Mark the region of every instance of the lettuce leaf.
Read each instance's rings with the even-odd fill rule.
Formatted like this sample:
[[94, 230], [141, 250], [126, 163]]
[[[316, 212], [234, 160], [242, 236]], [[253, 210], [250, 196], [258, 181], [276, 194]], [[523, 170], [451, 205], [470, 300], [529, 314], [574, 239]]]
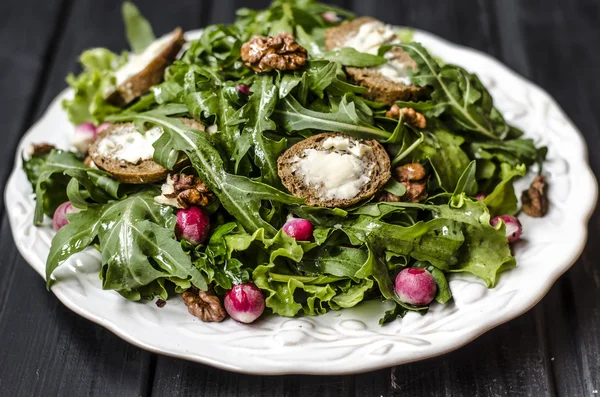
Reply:
[[502, 167], [504, 175], [500, 183], [498, 183], [494, 189], [483, 201], [492, 216], [503, 215], [511, 215], [516, 213], [518, 209], [518, 200], [514, 190], [513, 182], [516, 178], [524, 176], [526, 171], [525, 165], [521, 164], [513, 168], [504, 163]]
[[74, 99], [65, 99], [62, 104], [71, 122], [76, 125], [85, 122], [91, 122], [98, 125], [109, 115], [119, 112], [120, 108], [108, 104], [105, 100], [106, 93], [115, 88], [114, 72], [127, 61], [126, 53], [120, 56], [105, 48], [95, 48], [86, 51], [81, 55], [79, 60], [84, 70], [77, 77], [73, 74], [68, 75], [66, 81], [74, 90]]
[[505, 223], [499, 223], [497, 227], [491, 227], [490, 222], [490, 214], [485, 204], [480, 201], [472, 201], [463, 194], [452, 198], [449, 205], [441, 208], [440, 216], [463, 223], [464, 244], [458, 252], [456, 263], [449, 268], [449, 272], [468, 272], [484, 280], [487, 286], [495, 287], [499, 273], [512, 267], [516, 266], [516, 261], [512, 254], [505, 232]]

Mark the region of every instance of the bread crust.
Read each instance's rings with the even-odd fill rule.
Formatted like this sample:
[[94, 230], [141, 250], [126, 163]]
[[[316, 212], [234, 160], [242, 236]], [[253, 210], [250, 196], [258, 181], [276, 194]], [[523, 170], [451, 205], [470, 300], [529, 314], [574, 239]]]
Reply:
[[[121, 123], [113, 125], [99, 133], [97, 139], [89, 148], [89, 156], [95, 165], [99, 168], [111, 174], [113, 178], [123, 183], [132, 184], [144, 184], [153, 183], [165, 180], [168, 175], [171, 171], [160, 165], [151, 159], [144, 160], [137, 164], [134, 164], [119, 160], [105, 157], [98, 153], [98, 143], [107, 136], [127, 130], [136, 128], [133, 123]], [[195, 120], [187, 118], [179, 118], [178, 120], [190, 127], [202, 131], [205, 129], [204, 125]], [[189, 160], [186, 156], [182, 154], [175, 165], [174, 170], [181, 169], [189, 164]]]
[[127, 105], [142, 95], [148, 92], [151, 87], [160, 83], [163, 79], [165, 70], [176, 58], [181, 49], [185, 43], [185, 41], [182, 29], [178, 27], [171, 33], [173, 36], [171, 40], [161, 53], [154, 58], [142, 71], [132, 76], [117, 87], [106, 97], [106, 101], [116, 106], [123, 107]]
[[[328, 207], [348, 207], [373, 196], [378, 190], [384, 186], [391, 176], [389, 156], [383, 146], [375, 140], [359, 140], [348, 135], [336, 132], [325, 132], [308, 138], [292, 146], [278, 158], [278, 173], [284, 186], [296, 197], [306, 198], [306, 205]], [[341, 136], [372, 147], [372, 152], [365, 154], [367, 163], [372, 164], [370, 181], [362, 186], [358, 194], [350, 199], [328, 199], [320, 197], [321, 187], [307, 186], [301, 175], [297, 175], [292, 170], [292, 165], [298, 157], [303, 157], [306, 149], [324, 150], [322, 144], [327, 138]]]
[[[384, 76], [375, 68], [346, 67], [345, 70], [351, 82], [364, 87], [369, 90], [362, 94], [365, 98], [375, 101], [387, 104], [391, 106], [397, 101], [401, 101], [418, 100], [427, 94], [423, 88], [412, 85], [408, 85], [396, 82]], [[371, 17], [362, 17], [349, 21], [345, 21], [341, 25], [327, 29], [325, 33], [325, 42], [327, 50], [331, 50], [341, 48], [344, 44], [349, 36], [356, 33], [363, 24], [379, 21]], [[416, 64], [405, 51], [397, 47], [390, 50], [399, 61], [405, 63], [412, 69], [416, 69]]]

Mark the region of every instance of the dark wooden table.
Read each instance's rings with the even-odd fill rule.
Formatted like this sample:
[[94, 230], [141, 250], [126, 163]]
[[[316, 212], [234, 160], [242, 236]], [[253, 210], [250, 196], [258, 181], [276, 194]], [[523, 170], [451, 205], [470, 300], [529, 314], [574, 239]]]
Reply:
[[[595, 396], [600, 387], [600, 247], [600, 212], [591, 218], [589, 243], [579, 261], [560, 279], [541, 303], [524, 315], [481, 336], [478, 340], [452, 353], [421, 362], [354, 376], [292, 376], [266, 377], [235, 374], [194, 363], [152, 354], [126, 343], [103, 328], [73, 314], [45, 289], [43, 280], [22, 259], [14, 245], [6, 215], [1, 204], [0, 277], [0, 396], [373, 396]], [[409, 25], [428, 30], [452, 41], [489, 53], [551, 92], [585, 135], [590, 148], [592, 168], [599, 174], [600, 156], [595, 155], [600, 145], [600, 0], [561, 0], [359, 1], [339, 1], [335, 3], [354, 10], [357, 14], [374, 16], [390, 23]], [[0, 119], [2, 123], [2, 143], [0, 147], [0, 187], [4, 185], [12, 166], [17, 141], [65, 86], [64, 75], [77, 69], [76, 58], [81, 51], [92, 46], [105, 46], [117, 51], [126, 47], [120, 16], [120, 0], [1, 0], [0, 7]], [[236, 7], [265, 7], [268, 1], [137, 1], [144, 14], [150, 19], [157, 33], [168, 32], [176, 23], [187, 29], [233, 20]]]

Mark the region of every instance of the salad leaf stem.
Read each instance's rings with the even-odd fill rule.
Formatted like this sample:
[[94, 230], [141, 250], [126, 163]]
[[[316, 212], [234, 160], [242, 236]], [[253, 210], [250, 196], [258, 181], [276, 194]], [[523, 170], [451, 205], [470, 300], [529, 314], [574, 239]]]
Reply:
[[405, 150], [398, 153], [391, 162], [392, 166], [396, 166], [397, 165], [412, 152], [423, 142], [425, 138], [423, 133], [421, 131], [420, 136], [420, 137], [407, 148]]

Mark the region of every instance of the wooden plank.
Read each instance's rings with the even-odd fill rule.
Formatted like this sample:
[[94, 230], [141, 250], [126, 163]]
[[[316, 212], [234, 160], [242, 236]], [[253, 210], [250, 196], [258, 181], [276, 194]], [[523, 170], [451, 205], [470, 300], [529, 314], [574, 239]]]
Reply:
[[[375, 395], [552, 395], [555, 387], [559, 395], [589, 395], [600, 385], [598, 360], [599, 346], [596, 331], [599, 326], [600, 311], [597, 297], [600, 277], [594, 264], [598, 254], [593, 247], [588, 247], [581, 262], [551, 292], [537, 308], [516, 320], [486, 334], [473, 343], [449, 355], [409, 365], [352, 377], [311, 377], [307, 376], [259, 377], [235, 374], [180, 360], [158, 356], [155, 367], [151, 355], [127, 344], [100, 327], [76, 316], [45, 291], [40, 278], [23, 261], [8, 238], [0, 241], [0, 299], [0, 334], [3, 338], [0, 355], [10, 366], [0, 365], [0, 395], [62, 394], [67, 395], [159, 395], [248, 396]], [[515, 69], [547, 87], [563, 104], [594, 145], [598, 145], [598, 119], [592, 104], [600, 103], [597, 91], [588, 90], [586, 82], [592, 81], [599, 64], [598, 53], [585, 50], [598, 41], [598, 8], [592, 1], [579, 0], [576, 6], [538, 1], [524, 5], [497, 1], [495, 8], [482, 1], [456, 2], [446, 5], [431, 1], [399, 2], [392, 11], [382, 2], [354, 2], [357, 14], [370, 14], [389, 22], [416, 26], [499, 57]], [[62, 88], [64, 75], [75, 68], [74, 57], [87, 46], [104, 45], [118, 51], [126, 45], [120, 24], [105, 23], [119, 15], [119, 1], [95, 5], [90, 0], [75, 3], [65, 35], [44, 88], [37, 91], [44, 107]], [[240, 3], [224, 0], [209, 8], [206, 2], [176, 2], [169, 5], [169, 18], [157, 5], [139, 4], [142, 10], [156, 25], [157, 34], [168, 31], [172, 20], [183, 23], [185, 29], [199, 26], [197, 21], [228, 22], [234, 14], [227, 9]], [[27, 96], [27, 87], [17, 91], [13, 87], [20, 70], [25, 78], [36, 74], [18, 64], [7, 74], [0, 74], [0, 89], [12, 95], [7, 113], [11, 115], [29, 113], [19, 103], [20, 95]], [[570, 78], [574, 58], [578, 63], [579, 81]], [[15, 16], [4, 1], [0, 8], [0, 16]], [[0, 47], [7, 36], [7, 24], [0, 23]], [[600, 225], [596, 215], [591, 232], [598, 233]], [[1, 234], [8, 236], [7, 222], [3, 220]], [[47, 21], [51, 12], [44, 8], [43, 20]], [[15, 145], [18, 135], [6, 135]], [[550, 365], [554, 370], [556, 381], [549, 375]], [[591, 160], [597, 172], [599, 158]], [[16, 27], [27, 26], [22, 17]], [[0, 148], [12, 157], [12, 149]], [[548, 66], [547, 58], [557, 61]]]
[[454, 352], [439, 357], [394, 368], [356, 376], [356, 395], [406, 396], [515, 396], [552, 395], [552, 390], [547, 381], [547, 373], [543, 364], [545, 358], [542, 347], [534, 341], [538, 333], [535, 318], [535, 312], [530, 312], [485, 334], [476, 340]]
[[[0, 185], [4, 186], [12, 166], [15, 148], [26, 127], [31, 123], [36, 106], [39, 102], [39, 89], [42, 85], [43, 74], [46, 70], [48, 61], [52, 56], [52, 41], [62, 30], [56, 27], [56, 23], [61, 20], [60, 13], [63, 1], [44, 2], [40, 4], [33, 0], [16, 1], [8, 0], [0, 3], [0, 47], [3, 51], [0, 55], [0, 91], [2, 95], [0, 110], [0, 118], [3, 122], [3, 143], [0, 147], [0, 157], [2, 164], [0, 171]], [[4, 212], [4, 195], [0, 199], [0, 215]]]
[[158, 356], [151, 396], [179, 397], [190, 396], [217, 396], [221, 397], [230, 396], [254, 396], [277, 397], [284, 395], [284, 377], [263, 377], [233, 373], [179, 359]]

